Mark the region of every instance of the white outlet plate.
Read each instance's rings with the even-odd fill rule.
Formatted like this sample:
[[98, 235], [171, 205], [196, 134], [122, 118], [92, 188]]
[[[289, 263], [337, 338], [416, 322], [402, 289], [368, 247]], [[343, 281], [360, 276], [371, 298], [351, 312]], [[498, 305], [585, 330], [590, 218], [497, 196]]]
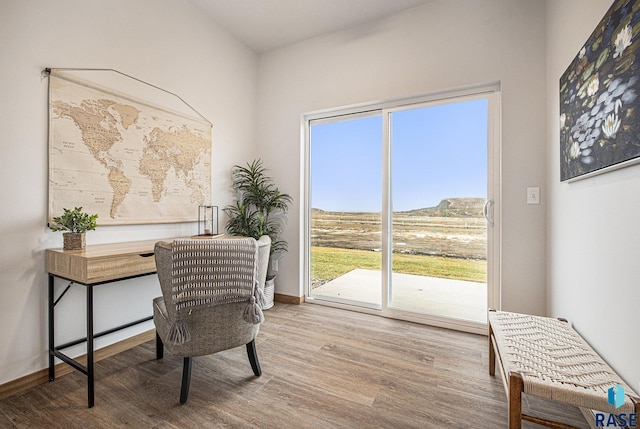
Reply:
[[539, 204], [540, 202], [540, 188], [538, 187], [528, 187], [527, 190], [527, 204]]

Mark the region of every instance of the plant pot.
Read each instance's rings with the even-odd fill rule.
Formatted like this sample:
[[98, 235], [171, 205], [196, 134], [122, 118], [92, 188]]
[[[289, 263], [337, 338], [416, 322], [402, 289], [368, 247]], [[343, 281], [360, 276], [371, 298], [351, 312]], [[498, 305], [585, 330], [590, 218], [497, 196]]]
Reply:
[[86, 233], [65, 232], [63, 235], [63, 250], [83, 250], [86, 246]]
[[266, 303], [262, 310], [270, 309], [274, 304], [275, 279], [276, 277], [275, 275], [271, 275], [266, 278], [264, 291], [265, 299]]

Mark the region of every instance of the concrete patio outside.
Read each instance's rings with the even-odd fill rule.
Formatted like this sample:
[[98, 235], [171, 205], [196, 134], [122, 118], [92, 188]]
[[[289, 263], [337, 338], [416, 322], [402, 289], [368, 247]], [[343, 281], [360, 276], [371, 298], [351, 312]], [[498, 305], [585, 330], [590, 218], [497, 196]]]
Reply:
[[[406, 274], [392, 273], [392, 308], [444, 317], [482, 323], [487, 323], [487, 284], [483, 283]], [[332, 297], [381, 305], [381, 272], [375, 270], [355, 269], [318, 287], [312, 288], [312, 296]]]

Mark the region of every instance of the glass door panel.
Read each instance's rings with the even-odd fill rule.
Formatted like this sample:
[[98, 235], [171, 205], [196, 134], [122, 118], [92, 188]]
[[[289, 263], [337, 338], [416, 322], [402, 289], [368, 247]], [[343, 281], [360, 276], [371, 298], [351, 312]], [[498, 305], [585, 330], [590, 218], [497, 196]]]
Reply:
[[423, 107], [399, 109], [389, 113], [390, 133], [392, 231], [391, 244], [392, 272], [388, 289], [389, 308], [475, 322], [486, 323], [487, 299], [487, 227], [483, 209], [487, 196], [488, 101], [485, 97], [471, 100], [429, 105]]
[[382, 298], [382, 249], [381, 198], [382, 180], [382, 116], [378, 113], [327, 119], [310, 123], [309, 137], [310, 141], [310, 276], [309, 297], [380, 309]]

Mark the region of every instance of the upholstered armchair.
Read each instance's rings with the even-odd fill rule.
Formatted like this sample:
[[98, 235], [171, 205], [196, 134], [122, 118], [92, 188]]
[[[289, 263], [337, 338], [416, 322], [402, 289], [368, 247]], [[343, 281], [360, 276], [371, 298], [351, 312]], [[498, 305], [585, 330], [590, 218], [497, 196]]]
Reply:
[[[169, 354], [184, 357], [180, 403], [184, 404], [188, 398], [193, 358], [245, 345], [252, 370], [257, 377], [262, 374], [256, 351], [255, 340], [260, 324], [264, 319], [260, 308], [264, 297], [259, 289], [264, 287], [271, 242], [267, 235], [258, 240], [248, 239], [177, 240], [172, 243], [158, 242], [155, 246], [155, 257], [158, 276], [163, 296], [153, 299], [153, 317], [156, 328], [156, 359], [163, 358], [165, 347]], [[248, 249], [242, 255], [237, 249], [238, 241]], [[244, 278], [239, 276], [238, 270], [246, 270]], [[187, 249], [180, 254], [180, 246]]]

